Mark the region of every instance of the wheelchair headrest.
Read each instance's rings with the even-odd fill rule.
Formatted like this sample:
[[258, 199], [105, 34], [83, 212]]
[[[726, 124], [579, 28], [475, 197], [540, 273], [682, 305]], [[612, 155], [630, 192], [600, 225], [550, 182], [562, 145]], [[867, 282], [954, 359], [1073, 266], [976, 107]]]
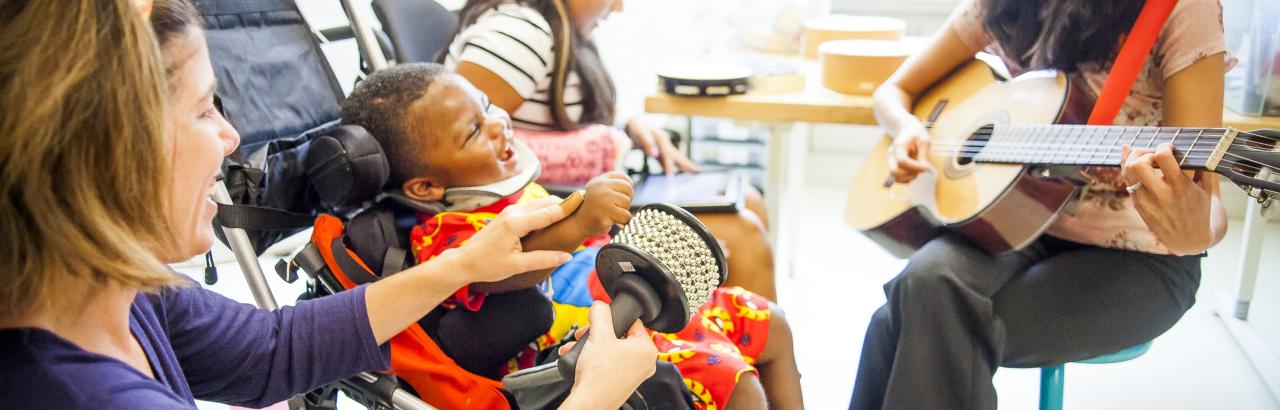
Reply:
[[396, 60], [400, 63], [419, 62], [434, 62], [438, 53], [449, 45], [458, 26], [457, 15], [434, 0], [374, 0], [372, 5], [375, 15], [382, 24], [383, 31], [387, 34], [394, 48]]
[[275, 140], [292, 138], [338, 118], [344, 93], [329, 65], [313, 31], [292, 0], [204, 0], [194, 2], [202, 18], [212, 65], [218, 81], [217, 90], [228, 120], [240, 132], [242, 152], [248, 153]]
[[353, 125], [340, 125], [312, 139], [304, 163], [310, 183], [322, 206], [331, 211], [344, 212], [358, 209], [380, 194], [390, 175], [388, 160], [378, 142], [362, 127]]

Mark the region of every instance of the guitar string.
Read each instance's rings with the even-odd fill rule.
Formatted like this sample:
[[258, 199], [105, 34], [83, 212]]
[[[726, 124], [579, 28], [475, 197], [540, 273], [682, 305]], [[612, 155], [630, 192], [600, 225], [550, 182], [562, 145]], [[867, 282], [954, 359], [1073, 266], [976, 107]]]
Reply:
[[[1275, 137], [1244, 131], [1237, 130], [1237, 135], [1241, 134], [1265, 140], [1265, 143], [1275, 144], [1280, 137]], [[1175, 138], [1178, 134], [1179, 129], [1165, 128], [1154, 128], [1156, 130], [1150, 138], [1155, 139], [1160, 137], [1162, 133], [1167, 133], [1173, 129]], [[973, 133], [973, 135], [980, 136], [990, 136], [994, 133], [992, 129], [982, 129]], [[1234, 139], [1232, 145], [1245, 145], [1257, 141], [1250, 140]], [[1135, 132], [1135, 138], [1142, 137], [1142, 133], [1146, 130], [1153, 128], [1143, 128]], [[1105, 139], [1111, 136], [1110, 131], [1106, 131], [1100, 137]], [[1202, 130], [1222, 130], [1224, 133], [1228, 128], [1206, 128]], [[1123, 132], [1116, 134], [1117, 141], [1126, 134]], [[1088, 136], [1090, 140], [1096, 135], [1092, 131]], [[966, 143], [973, 142], [973, 139], [966, 139], [961, 142]], [[1022, 127], [1025, 129], [1034, 131], [1034, 128], [1028, 127]], [[1084, 130], [1084, 126], [1074, 126]], [[951, 143], [951, 141], [943, 141], [939, 143]], [[1006, 134], [1015, 131], [1005, 131]], [[1121, 127], [1116, 127], [1112, 129], [1118, 129]]]
[[[1280, 167], [1263, 164], [1229, 152], [1225, 152], [1224, 157], [1218, 163], [1233, 166], [1237, 165], [1247, 168], [1253, 172], [1257, 172], [1264, 168], [1280, 174]], [[1185, 153], [1179, 163], [1185, 162], [1187, 159], [1208, 160], [1212, 155], [1205, 155], [1202, 157], [1193, 156], [1196, 154]], [[931, 151], [929, 155], [932, 157], [944, 158], [953, 156], [958, 153], [951, 153], [944, 151]], [[1030, 155], [1058, 154], [1063, 152], [1055, 150], [1056, 151], [1047, 151], [1033, 152], [1025, 151], [1019, 152], [1019, 154]], [[1107, 153], [1098, 161], [1108, 161], [1112, 155], [1117, 155], [1116, 161], [1123, 159], [1113, 152]], [[1064, 155], [1062, 159], [1073, 159], [1079, 162], [1080, 160], [1079, 156], [1072, 158], [1068, 155]], [[1090, 154], [1085, 160], [1091, 161], [1099, 153]], [[1229, 156], [1241, 159], [1238, 161], [1229, 159], [1225, 156]], [[965, 152], [968, 154], [978, 154], [982, 151], [976, 151], [974, 152]], [[1118, 166], [1110, 164], [1101, 164], [1101, 166]], [[1198, 151], [1207, 151], [1211, 152], [1214, 150], [1195, 150]], [[1049, 161], [1044, 162], [1048, 164], [1053, 163]], [[1002, 154], [998, 152], [994, 155]]]
[[[1232, 128], [1225, 127], [1192, 128], [1180, 127], [1129, 126], [1100, 126], [1078, 125], [1056, 125], [1055, 127], [1073, 128], [1082, 129], [1119, 129], [1123, 130], [1138, 129], [1139, 133], [1149, 130], [1155, 130], [1156, 135], [1166, 132], [1192, 129], [1193, 130], [1197, 129], [1206, 131], [1211, 130], [1219, 130], [1223, 131], [1232, 130]], [[1248, 131], [1236, 130], [1237, 134], [1241, 134], [1273, 141], [1280, 140], [1280, 137], [1260, 134]], [[1050, 127], [1043, 125], [1005, 125], [1000, 128], [1010, 127], [1031, 130], [1042, 127]], [[994, 128], [983, 128], [976, 132], [989, 132]], [[1103, 133], [1104, 136], [1109, 134]]]
[[[1019, 144], [1003, 144], [994, 151], [984, 150], [985, 146], [979, 146], [979, 149], [971, 150], [966, 149], [956, 150], [931, 150], [930, 156], [939, 157], [945, 157], [962, 154], [971, 154], [976, 155], [985, 152], [992, 155], [1011, 154], [1051, 156], [1061, 153], [1064, 160], [1070, 158], [1078, 161], [1083, 157], [1075, 152], [1067, 153], [1058, 149], [1034, 149], [1030, 150], [1011, 147]], [[1243, 167], [1253, 172], [1257, 172], [1264, 168], [1280, 174], [1280, 167], [1267, 165], [1230, 152], [1224, 152], [1224, 158], [1219, 162], [1226, 165]], [[1072, 148], [1095, 148], [1094, 152], [1084, 153], [1085, 159], [1090, 161], [1101, 155], [1100, 161], [1108, 161], [1113, 155], [1118, 157], [1114, 161], [1121, 161], [1120, 155], [1113, 151], [1109, 152], [1096, 150], [1096, 148], [1115, 148], [1111, 145], [1073, 145]], [[1207, 160], [1217, 148], [1193, 148], [1191, 149], [1177, 150], [1174, 154], [1183, 153], [1180, 163], [1184, 162], [1188, 159]], [[1227, 158], [1228, 156], [1240, 159], [1240, 161], [1234, 161]], [[1210, 154], [1196, 154], [1206, 152]], [[1205, 155], [1202, 157], [1196, 155]]]
[[[1241, 161], [1233, 160], [1224, 158], [1219, 161], [1219, 165], [1225, 165], [1229, 167], [1239, 167], [1240, 170], [1246, 170], [1255, 174], [1265, 168], [1274, 172], [1280, 175], [1280, 167], [1266, 165], [1258, 163], [1254, 161], [1245, 159]], [[1120, 164], [1107, 163], [1105, 164], [1098, 164], [1093, 166], [1100, 166], [1115, 167]], [[931, 153], [930, 155], [936, 157], [950, 157], [945, 155]], [[993, 163], [1002, 163], [998, 161], [985, 160], [980, 162]], [[1050, 161], [1039, 162], [1039, 163], [1049, 165], [1055, 164]], [[1189, 158], [1207, 160], [1208, 157], [1201, 158], [1191, 157]], [[1074, 165], [1090, 166], [1092, 164], [1070, 164]], [[1034, 160], [1028, 162], [1037, 163]], [[1012, 163], [1022, 163], [1020, 162], [1009, 162]], [[1068, 163], [1073, 161], [1067, 161]]]
[[[1017, 142], [999, 141], [993, 143], [981, 142], [958, 144], [946, 143], [931, 143], [930, 146], [954, 151], [995, 149], [1006, 151], [1022, 149], [1028, 147], [1038, 148], [1043, 147], [1051, 147], [1058, 151], [1062, 147], [1067, 147], [1084, 149], [1089, 148], [1095, 149], [1100, 148], [1118, 148], [1122, 145], [1128, 145], [1132, 148], [1155, 148], [1159, 145], [1170, 141], [1162, 141], [1150, 146], [1142, 146], [1142, 144], [1106, 144], [1102, 145], [1046, 142]], [[1201, 148], [1195, 148], [1190, 144], [1186, 147], [1179, 146], [1182, 144], [1174, 144], [1173, 149], [1180, 151], [1216, 151], [1218, 143], [1205, 141], [1204, 145], [1196, 142], [1195, 147], [1205, 145]], [[1265, 148], [1246, 143], [1233, 143], [1228, 146], [1230, 147], [1259, 149], [1257, 148]], [[1264, 153], [1271, 150], [1263, 150]]]
[[[1083, 155], [1088, 155], [1088, 161], [1101, 154], [1104, 162], [1117, 153], [1099, 149], [1114, 149], [1115, 145], [1071, 145], [1075, 149], [1093, 149], [1090, 153], [1074, 152], [1068, 154], [1058, 149], [1042, 148], [1046, 146], [1053, 147], [1053, 143], [1029, 142], [1001, 143], [991, 151], [992, 147], [988, 147], [989, 140], [976, 141], [968, 139], [957, 144], [946, 141], [931, 145], [945, 148], [949, 146], [960, 148], [931, 151], [931, 156], [946, 156], [962, 154], [971, 154], [976, 155], [982, 152], [987, 152], [996, 155], [1013, 153], [1027, 155], [1046, 155], [1063, 154], [1063, 159], [1073, 154], [1077, 160]], [[1224, 152], [1224, 156], [1219, 163], [1238, 168], [1255, 174], [1265, 168], [1280, 174], [1280, 167], [1262, 164], [1231, 152]], [[1221, 138], [1212, 143], [1213, 147], [1197, 148], [1199, 137], [1186, 149], [1177, 149], [1175, 153], [1184, 153], [1180, 163], [1192, 158], [1195, 152], [1216, 152]], [[1155, 130], [1148, 141], [1148, 146], [1143, 148], [1149, 148], [1158, 141], [1162, 133], [1166, 133], [1171, 129], [1156, 127], [1130, 127], [1137, 128], [1131, 143], [1143, 138], [1142, 131], [1151, 129]], [[1268, 136], [1246, 131], [1237, 131], [1237, 133], [1265, 140], [1273, 145], [1280, 138]], [[1260, 148], [1254, 145], [1257, 141], [1235, 139], [1229, 146], [1235, 147]], [[990, 136], [994, 130], [989, 128], [977, 131], [976, 136]], [[1121, 141], [1126, 133], [1122, 131], [1116, 135], [1116, 142]], [[1098, 138], [1104, 142], [1109, 136], [1109, 132], [1105, 132]], [[1091, 131], [1085, 141], [1092, 141], [1095, 135]], [[1243, 159], [1239, 161], [1227, 160], [1227, 156]], [[1227, 128], [1207, 128], [1203, 130], [1227, 130]], [[1023, 126], [1033, 131], [1035, 126]], [[1031, 150], [1023, 149], [1030, 146], [1036, 146]], [[1179, 135], [1175, 128], [1174, 139]], [[1210, 154], [1201, 159], [1208, 160]], [[1078, 126], [1081, 130], [1088, 126]]]
[[[947, 141], [940, 141], [930, 145], [943, 146], [985, 146], [989, 140], [979, 140], [967, 139], [959, 142]], [[1233, 146], [1255, 148], [1254, 144], [1259, 142], [1249, 140], [1234, 139], [1230, 145]], [[1260, 144], [1270, 144], [1274, 145], [1280, 138], [1251, 133], [1242, 131], [1238, 131], [1238, 133], [1271, 140]], [[1027, 142], [1002, 143], [1002, 145], [1011, 146], [1016, 146], [1020, 144], [1045, 144], [1043, 143], [1025, 141]], [[975, 133], [974, 136], [987, 137], [992, 135], [989, 131], [983, 130]], [[1158, 141], [1160, 136], [1158, 132], [1150, 138], [1149, 142]], [[1117, 134], [1117, 142], [1122, 139], [1123, 134]], [[1110, 136], [1105, 133], [1100, 138], [1104, 140]], [[1141, 133], [1136, 133], [1135, 140], [1139, 138]], [[1090, 134], [1087, 140], [1092, 140], [1094, 136]], [[1171, 140], [1162, 142], [1173, 142], [1172, 138]], [[1221, 137], [1217, 137], [1220, 141]]]
[[[1224, 165], [1229, 169], [1247, 177], [1256, 177], [1259, 172], [1264, 168], [1272, 171], [1273, 173], [1280, 174], [1280, 168], [1260, 164], [1253, 161], [1236, 161], [1225, 158], [1219, 161], [1219, 165]], [[1071, 164], [1069, 165], [1090, 166], [1118, 167], [1118, 164], [1101, 164], [1097, 165], [1081, 164]], [[1002, 162], [987, 161], [983, 161], [983, 163], [998, 164]], [[1007, 164], [1025, 164], [1018, 162], [1011, 162]], [[1045, 165], [1055, 165], [1051, 163], [1042, 163]]]
[[[945, 148], [941, 152], [962, 153], [976, 153], [980, 151], [989, 151], [994, 149], [994, 152], [1007, 153], [1014, 152], [1030, 154], [1042, 154], [1046, 151], [1060, 152], [1057, 148], [1063, 145], [1069, 145], [1073, 148], [1082, 149], [1093, 149], [1088, 155], [1094, 156], [1104, 152], [1097, 149], [1102, 148], [1107, 149], [1114, 148], [1116, 144], [1100, 145], [1060, 144], [1049, 142], [1039, 142], [1023, 141], [1013, 142], [1001, 141], [993, 145], [988, 140], [968, 140], [957, 143], [947, 141], [931, 144], [931, 147]], [[1205, 140], [1206, 148], [1193, 148], [1200, 144], [1196, 140], [1190, 144], [1189, 149], [1182, 149], [1176, 143], [1174, 148], [1179, 152], [1210, 151], [1216, 151], [1218, 143]], [[1263, 148], [1254, 145], [1249, 141], [1240, 141], [1229, 144], [1230, 147]], [[1174, 141], [1160, 141], [1157, 136], [1148, 141], [1149, 145], [1144, 147], [1133, 145], [1138, 148], [1153, 148], [1157, 141], [1161, 144], [1170, 143]], [[1090, 137], [1085, 141], [1090, 141], [1094, 138]], [[1035, 148], [1027, 151], [1027, 147]], [[1106, 139], [1105, 134], [1101, 139]], [[1119, 142], [1120, 138], [1115, 141]]]

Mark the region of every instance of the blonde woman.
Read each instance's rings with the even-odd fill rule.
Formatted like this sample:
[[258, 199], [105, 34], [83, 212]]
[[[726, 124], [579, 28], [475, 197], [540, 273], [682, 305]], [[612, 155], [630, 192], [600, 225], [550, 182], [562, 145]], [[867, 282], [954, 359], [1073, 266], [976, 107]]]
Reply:
[[[518, 272], [554, 267], [569, 257], [558, 252], [522, 252], [518, 237], [559, 220], [562, 214], [554, 202], [540, 202], [507, 211], [465, 246], [374, 284], [267, 313], [207, 291], [164, 266], [203, 253], [212, 245], [211, 219], [217, 209], [210, 196], [222, 157], [237, 147], [239, 137], [213, 106], [214, 78], [202, 33], [186, 0], [163, 0], [137, 8], [128, 0], [0, 1], [0, 238], [0, 364], [0, 403], [17, 408], [194, 408], [194, 398], [261, 407], [357, 372], [388, 368], [389, 356], [381, 345], [465, 283], [500, 280]], [[614, 340], [608, 332], [592, 332], [578, 371], [582, 383], [565, 403], [566, 408], [616, 408], [652, 370], [657, 351], [637, 324], [632, 329], [637, 336]], [[602, 305], [592, 309], [592, 323], [608, 327], [608, 310]], [[151, 11], [151, 26], [139, 15]]]

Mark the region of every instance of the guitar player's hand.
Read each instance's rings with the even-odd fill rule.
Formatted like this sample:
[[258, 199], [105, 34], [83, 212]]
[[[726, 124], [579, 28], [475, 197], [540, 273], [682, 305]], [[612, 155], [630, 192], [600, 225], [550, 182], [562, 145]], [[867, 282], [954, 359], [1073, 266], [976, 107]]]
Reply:
[[924, 126], [918, 120], [914, 120], [902, 123], [899, 133], [895, 137], [889, 152], [889, 170], [890, 174], [896, 182], [903, 183], [910, 182], [920, 173], [930, 169], [928, 158], [930, 147], [930, 141], [928, 133]]
[[[1172, 253], [1180, 255], [1197, 254], [1209, 248], [1216, 240], [1212, 222], [1212, 201], [1218, 186], [1210, 182], [1215, 178], [1212, 174], [1198, 171], [1194, 179], [1182, 171], [1170, 145], [1160, 144], [1156, 149], [1123, 147], [1122, 177], [1126, 184], [1132, 186], [1141, 182], [1131, 194], [1138, 212], [1155, 235]], [[1156, 169], [1162, 171], [1158, 175]]]

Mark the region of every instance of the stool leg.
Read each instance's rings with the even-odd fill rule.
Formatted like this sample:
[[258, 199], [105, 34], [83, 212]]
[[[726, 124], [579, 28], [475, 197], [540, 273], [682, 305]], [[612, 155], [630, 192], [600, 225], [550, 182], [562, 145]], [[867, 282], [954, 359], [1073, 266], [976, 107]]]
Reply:
[[1040, 391], [1040, 410], [1062, 410], [1063, 406], [1064, 372], [1064, 365], [1060, 364], [1055, 366], [1042, 368]]

